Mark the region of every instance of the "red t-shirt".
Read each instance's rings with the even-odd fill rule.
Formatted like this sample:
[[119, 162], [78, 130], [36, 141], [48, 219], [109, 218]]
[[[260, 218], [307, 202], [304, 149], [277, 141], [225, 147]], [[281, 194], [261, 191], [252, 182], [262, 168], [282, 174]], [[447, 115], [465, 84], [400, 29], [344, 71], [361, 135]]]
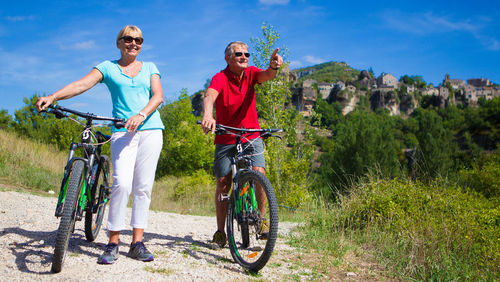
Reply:
[[[216, 90], [219, 94], [215, 102], [216, 118], [216, 123], [233, 127], [237, 127], [249, 129], [260, 129], [257, 115], [255, 93], [254, 87], [256, 83], [256, 74], [262, 70], [253, 66], [245, 68], [241, 81], [238, 80], [238, 77], [231, 72], [228, 67], [215, 75], [212, 79], [209, 88]], [[235, 137], [231, 135], [225, 134], [223, 135], [217, 135], [215, 138], [215, 144], [235, 144]], [[251, 139], [258, 138], [260, 134], [256, 133], [245, 138]]]

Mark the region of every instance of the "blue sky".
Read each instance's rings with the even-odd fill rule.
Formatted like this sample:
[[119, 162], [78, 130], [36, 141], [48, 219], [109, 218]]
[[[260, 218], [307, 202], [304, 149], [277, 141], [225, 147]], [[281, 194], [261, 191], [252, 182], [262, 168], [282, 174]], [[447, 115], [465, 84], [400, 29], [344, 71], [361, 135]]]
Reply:
[[[125, 24], [134, 24], [142, 29], [145, 40], [139, 59], [154, 62], [160, 69], [165, 98], [168, 102], [176, 100], [182, 88], [187, 88], [190, 94], [202, 89], [206, 81], [225, 66], [223, 51], [228, 42], [238, 40], [250, 43], [250, 38], [262, 36], [261, 26], [264, 21], [272, 25], [280, 35], [279, 47], [288, 47], [287, 60], [293, 69], [330, 61], [342, 61], [359, 70], [372, 68], [377, 76], [382, 72], [391, 73], [398, 78], [405, 74], [423, 76], [425, 81], [439, 85], [447, 72], [453, 78], [463, 79], [484, 77], [500, 84], [500, 1], [367, 1], [260, 0], [140, 1], [87, 0], [83, 1], [10, 1], [0, 9], [0, 109], [6, 109], [12, 114], [24, 105], [23, 98], [38, 94], [49, 94], [86, 75], [93, 66], [106, 59], [119, 59], [119, 52], [115, 44], [116, 34]], [[64, 106], [105, 115], [111, 114], [110, 98], [105, 86], [101, 84], [76, 98], [60, 102]]]

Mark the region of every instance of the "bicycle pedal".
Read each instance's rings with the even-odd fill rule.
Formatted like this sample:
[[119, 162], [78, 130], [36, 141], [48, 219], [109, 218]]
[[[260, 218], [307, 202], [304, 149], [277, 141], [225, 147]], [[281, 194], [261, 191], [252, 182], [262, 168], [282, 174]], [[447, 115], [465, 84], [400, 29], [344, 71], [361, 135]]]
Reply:
[[219, 202], [225, 202], [229, 201], [230, 197], [229, 194], [227, 194], [221, 193], [219, 197]]

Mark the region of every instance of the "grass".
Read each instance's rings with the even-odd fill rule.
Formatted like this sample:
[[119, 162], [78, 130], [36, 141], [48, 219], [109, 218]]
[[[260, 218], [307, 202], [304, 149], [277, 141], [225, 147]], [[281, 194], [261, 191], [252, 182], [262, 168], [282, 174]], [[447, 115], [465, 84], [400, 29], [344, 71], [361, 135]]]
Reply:
[[144, 270], [152, 273], [156, 273], [164, 275], [171, 275], [175, 273], [175, 270], [170, 268], [157, 268], [149, 266], [145, 266], [147, 267], [144, 267]]
[[66, 154], [57, 150], [56, 148], [34, 141], [25, 139], [0, 129], [0, 183], [14, 186], [34, 192], [47, 192], [51, 190], [57, 192], [59, 190], [60, 180], [66, 160]]
[[[373, 178], [352, 186], [349, 195], [342, 196], [336, 204], [315, 200], [298, 210], [279, 207], [280, 221], [303, 222], [300, 232], [290, 237], [289, 242], [300, 249], [301, 255], [289, 257], [294, 267], [311, 267], [315, 277], [339, 278], [330, 273], [348, 272], [352, 271], [358, 274], [357, 279], [449, 280], [500, 280], [498, 269], [500, 262], [500, 201], [498, 197], [498, 179], [490, 174], [497, 188], [490, 191], [491, 198], [486, 198], [477, 192], [440, 180], [427, 184], [402, 179], [384, 180]], [[67, 152], [61, 152], [50, 146], [22, 138], [0, 129], [0, 190], [21, 190], [49, 196], [48, 191], [53, 190], [57, 196]], [[215, 185], [214, 179], [204, 173], [196, 172], [193, 176], [181, 177], [168, 176], [156, 181], [150, 209], [193, 215], [215, 215], [213, 200]], [[149, 268], [148, 271], [170, 275], [174, 270], [161, 268]], [[500, 172], [498, 162], [489, 170]], [[489, 189], [494, 186], [479, 183]], [[196, 251], [198, 246], [194, 245], [189, 248]], [[466, 185], [477, 185], [468, 180]], [[478, 170], [477, 174], [487, 170]], [[301, 279], [297, 276], [290, 279]]]
[[488, 199], [479, 194], [446, 182], [437, 180], [429, 184], [425, 184], [403, 180], [382, 180], [372, 179], [352, 188], [350, 195], [341, 197], [340, 202], [332, 205], [321, 201], [316, 201], [314, 210], [303, 229], [303, 235], [292, 239], [292, 243], [305, 248], [313, 247], [323, 256], [314, 264], [321, 267], [320, 271], [326, 274], [331, 267], [348, 270], [357, 270], [352, 266], [343, 261], [368, 261], [376, 273], [379, 267], [388, 269], [390, 276], [405, 279], [428, 280], [499, 280], [498, 267], [500, 260], [500, 211], [497, 198]]

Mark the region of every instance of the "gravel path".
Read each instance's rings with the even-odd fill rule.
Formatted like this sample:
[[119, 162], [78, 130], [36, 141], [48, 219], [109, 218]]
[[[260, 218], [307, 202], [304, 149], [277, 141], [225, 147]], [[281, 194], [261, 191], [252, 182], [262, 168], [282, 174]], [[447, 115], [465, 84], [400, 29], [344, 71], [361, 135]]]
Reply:
[[[291, 262], [290, 258], [296, 256], [298, 251], [286, 244], [286, 234], [293, 230], [294, 223], [280, 223], [278, 240], [273, 255], [267, 265], [256, 276], [250, 274], [233, 262], [228, 248], [216, 249], [209, 243], [215, 226], [215, 217], [193, 216], [151, 211], [150, 216], [150, 225], [145, 234], [145, 244], [155, 255], [154, 262], [144, 263], [126, 257], [131, 239], [131, 231], [122, 231], [119, 260], [113, 265], [98, 265], [96, 261], [108, 239], [106, 230], [103, 228], [95, 242], [87, 242], [84, 233], [84, 221], [77, 222], [75, 232], [70, 240], [67, 256], [61, 273], [55, 274], [50, 271], [56, 232], [60, 221], [54, 216], [56, 198], [7, 191], [0, 193], [0, 248], [2, 252], [0, 263], [0, 281], [66, 280], [79, 281], [83, 280], [98, 281], [128, 281], [201, 280], [205, 281], [218, 280], [251, 280], [256, 279], [273, 280], [308, 279], [313, 278], [310, 270]], [[128, 209], [127, 223], [130, 217], [130, 209]]]

